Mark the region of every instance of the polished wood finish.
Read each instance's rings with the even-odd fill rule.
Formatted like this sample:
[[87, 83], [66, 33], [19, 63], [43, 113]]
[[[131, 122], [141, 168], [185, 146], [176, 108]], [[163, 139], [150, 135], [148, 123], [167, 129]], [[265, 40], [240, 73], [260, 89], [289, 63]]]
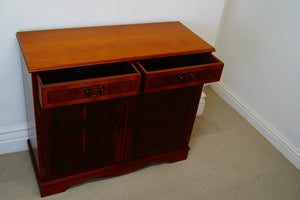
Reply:
[[[48, 196], [54, 194], [59, 193], [64, 191], [74, 184], [82, 183], [84, 181], [88, 179], [108, 177], [122, 175], [139, 169], [151, 163], [156, 162], [162, 162], [166, 161], [170, 163], [176, 162], [178, 161], [185, 160], [187, 157], [189, 149], [188, 146], [184, 148], [178, 149], [142, 158], [135, 160], [124, 162], [118, 164], [105, 167], [85, 172], [79, 173], [75, 175], [42, 182], [38, 181], [42, 197]], [[36, 164], [37, 163], [33, 162], [34, 169], [36, 169]], [[34, 158], [31, 150], [30, 152], [31, 157]], [[28, 141], [29, 145], [30, 148], [30, 141]], [[36, 174], [38, 172], [35, 170]]]
[[50, 131], [49, 137], [50, 167], [49, 169], [50, 173], [49, 179], [53, 179], [67, 176], [90, 170], [107, 166], [120, 162], [122, 135], [122, 130], [120, 127], [124, 119], [126, 107], [124, 98], [114, 98], [116, 99], [99, 101], [86, 104], [79, 104], [49, 109], [49, 115], [50, 117], [48, 127]]
[[[60, 80], [65, 78], [66, 74], [71, 74], [73, 70], [70, 72], [65, 70], [62, 72], [59, 70], [47, 72], [39, 73], [37, 74], [38, 88], [39, 100], [42, 108], [48, 108], [96, 101], [108, 99], [134, 95], [138, 94], [140, 90], [141, 74], [131, 62], [129, 65], [131, 71], [126, 71], [121, 74], [116, 75], [113, 73], [107, 73], [110, 75], [102, 77], [83, 79], [79, 79], [76, 77], [70, 81], [66, 81], [56, 82], [56, 79]], [[76, 76], [83, 76], [84, 68], [81, 71], [81, 68], [76, 68]], [[112, 71], [117, 70], [115, 65], [108, 65], [108, 69]], [[94, 69], [88, 72], [94, 76], [96, 70]], [[85, 93], [85, 89], [91, 90], [91, 94], [89, 95]], [[108, 72], [103, 70], [102, 70], [98, 70], [101, 75]], [[100, 86], [104, 88], [100, 94], [98, 90]], [[105, 68], [102, 66], [92, 66], [102, 69]], [[120, 63], [120, 68], [127, 65]], [[45, 77], [43, 81], [41, 77]], [[61, 76], [63, 78], [57, 78]]]
[[131, 160], [160, 153], [167, 152], [171, 150], [183, 148], [187, 147], [190, 133], [191, 130], [186, 126], [189, 121], [194, 121], [195, 113], [197, 109], [202, 88], [202, 85], [198, 86], [180, 89], [163, 91], [162, 92], [148, 93], [137, 96], [136, 110], [133, 133], [126, 139], [131, 142], [130, 152], [127, 152], [127, 159]]
[[137, 61], [137, 65], [142, 71], [145, 77], [145, 80], [143, 90], [145, 92], [154, 92], [159, 91], [179, 88], [191, 86], [212, 82], [219, 81], [222, 71], [224, 63], [217, 58], [211, 54], [198, 54], [194, 55], [190, 55], [171, 57], [162, 58], [139, 61]]
[[140, 24], [130, 25], [108, 26], [81, 28], [76, 28], [20, 32], [16, 33], [22, 51], [25, 56], [27, 66], [29, 72], [35, 72], [73, 67], [116, 62], [120, 62], [150, 58], [178, 55], [197, 53], [210, 52], [214, 51], [214, 48], [179, 22], [166, 22], [162, 23]]
[[188, 155], [190, 138], [203, 85], [205, 83], [219, 80], [223, 67], [223, 63], [210, 53], [215, 49], [178, 22], [114, 26], [23, 32], [16, 33], [22, 52], [22, 68], [28, 123], [35, 122], [35, 130], [29, 134], [28, 144], [32, 162], [42, 197], [65, 191], [70, 186], [84, 181], [91, 178], [97, 178], [120, 175], [136, 170], [150, 163], [166, 161], [171, 163], [186, 159]]

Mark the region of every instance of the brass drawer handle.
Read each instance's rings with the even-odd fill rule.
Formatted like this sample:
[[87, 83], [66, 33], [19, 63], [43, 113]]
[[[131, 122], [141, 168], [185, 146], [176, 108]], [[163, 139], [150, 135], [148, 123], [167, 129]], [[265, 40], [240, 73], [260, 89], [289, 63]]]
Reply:
[[195, 76], [195, 74], [194, 73], [190, 73], [190, 82]]
[[195, 76], [195, 73], [190, 73], [189, 78], [188, 80], [185, 80], [184, 76], [182, 74], [177, 76], [181, 83], [184, 83], [192, 81]]
[[104, 90], [104, 86], [99, 86], [98, 90], [98, 94], [95, 95], [91, 95], [91, 90], [89, 88], [85, 88], [84, 91], [84, 93], [88, 95], [90, 97], [96, 97], [101, 95], [101, 94]]
[[182, 75], [178, 75], [178, 79], [181, 80], [179, 81], [183, 83], [184, 81], [184, 76]]

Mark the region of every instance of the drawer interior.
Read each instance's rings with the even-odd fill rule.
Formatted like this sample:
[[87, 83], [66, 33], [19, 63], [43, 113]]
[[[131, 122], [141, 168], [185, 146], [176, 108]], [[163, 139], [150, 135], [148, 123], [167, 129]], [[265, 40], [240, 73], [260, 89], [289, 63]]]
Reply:
[[139, 61], [145, 70], [149, 72], [153, 71], [169, 69], [175, 68], [192, 66], [197, 65], [213, 63], [218, 63], [219, 61], [209, 53], [200, 53], [202, 54], [197, 54], [187, 55], [168, 57], [151, 59], [143, 60]]
[[116, 63], [108, 64], [96, 65], [65, 69], [49, 71], [40, 72], [39, 74], [44, 85], [45, 84], [49, 84], [63, 82], [80, 80], [87, 79], [104, 77], [129, 74], [136, 73], [136, 72], [131, 65], [131, 63], [123, 62], [125, 63]]

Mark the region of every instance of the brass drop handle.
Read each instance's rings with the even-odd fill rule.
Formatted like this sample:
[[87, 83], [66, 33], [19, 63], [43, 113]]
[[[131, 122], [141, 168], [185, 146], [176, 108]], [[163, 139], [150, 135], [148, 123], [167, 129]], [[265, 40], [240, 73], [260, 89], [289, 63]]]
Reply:
[[187, 82], [192, 81], [192, 80], [195, 76], [195, 73], [190, 73], [189, 78], [188, 80], [185, 80], [183, 75], [181, 74], [182, 75], [178, 75], [178, 79], [179, 79], [181, 83], [183, 83]]
[[195, 76], [195, 74], [194, 73], [190, 73], [190, 80], [192, 80]]
[[91, 92], [92, 91], [88, 88], [85, 88], [84, 91], [84, 93], [90, 96]]
[[104, 91], [104, 86], [99, 86], [98, 91], [99, 95], [100, 94]]
[[85, 88], [84, 91], [84, 93], [88, 95], [90, 97], [96, 97], [101, 95], [101, 94], [104, 90], [104, 86], [99, 86], [98, 90], [98, 94], [92, 95], [91, 94], [91, 90], [89, 88]]
[[180, 82], [184, 82], [184, 76], [182, 75], [178, 75], [178, 80], [179, 78]]

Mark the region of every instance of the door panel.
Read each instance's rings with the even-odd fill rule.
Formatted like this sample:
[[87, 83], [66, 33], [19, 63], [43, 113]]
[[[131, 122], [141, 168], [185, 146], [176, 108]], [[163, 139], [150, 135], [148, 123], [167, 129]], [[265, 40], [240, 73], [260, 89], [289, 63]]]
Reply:
[[50, 164], [51, 176], [62, 176], [72, 174], [79, 169], [83, 168], [82, 157], [82, 135], [84, 124], [83, 126], [82, 114], [83, 106], [81, 103], [80, 105], [70, 106], [51, 109], [49, 113], [49, 132]]
[[87, 116], [86, 121], [86, 138], [85, 161], [87, 165], [102, 167], [111, 164], [115, 162], [120, 161], [120, 152], [121, 148], [120, 145], [122, 141], [123, 121], [125, 117], [125, 107], [122, 98], [107, 101], [103, 101], [87, 104], [86, 111]]
[[122, 140], [122, 135], [123, 127], [119, 125], [124, 118], [125, 112], [124, 100], [120, 98], [115, 99], [83, 104], [62, 107], [50, 109], [49, 125], [50, 129], [49, 136], [50, 145], [49, 146], [51, 178], [61, 177], [105, 166], [116, 163], [120, 161], [120, 145], [118, 145]]
[[188, 141], [191, 130], [189, 128], [189, 120], [194, 120], [196, 110], [199, 103], [195, 103], [195, 98], [198, 98], [200, 90], [200, 86], [194, 86], [196, 87], [191, 87], [165, 91], [140, 95], [137, 97], [136, 114], [133, 133], [132, 132], [132, 137], [131, 151], [128, 159], [133, 159], [164, 152], [174, 149], [188, 146]]

